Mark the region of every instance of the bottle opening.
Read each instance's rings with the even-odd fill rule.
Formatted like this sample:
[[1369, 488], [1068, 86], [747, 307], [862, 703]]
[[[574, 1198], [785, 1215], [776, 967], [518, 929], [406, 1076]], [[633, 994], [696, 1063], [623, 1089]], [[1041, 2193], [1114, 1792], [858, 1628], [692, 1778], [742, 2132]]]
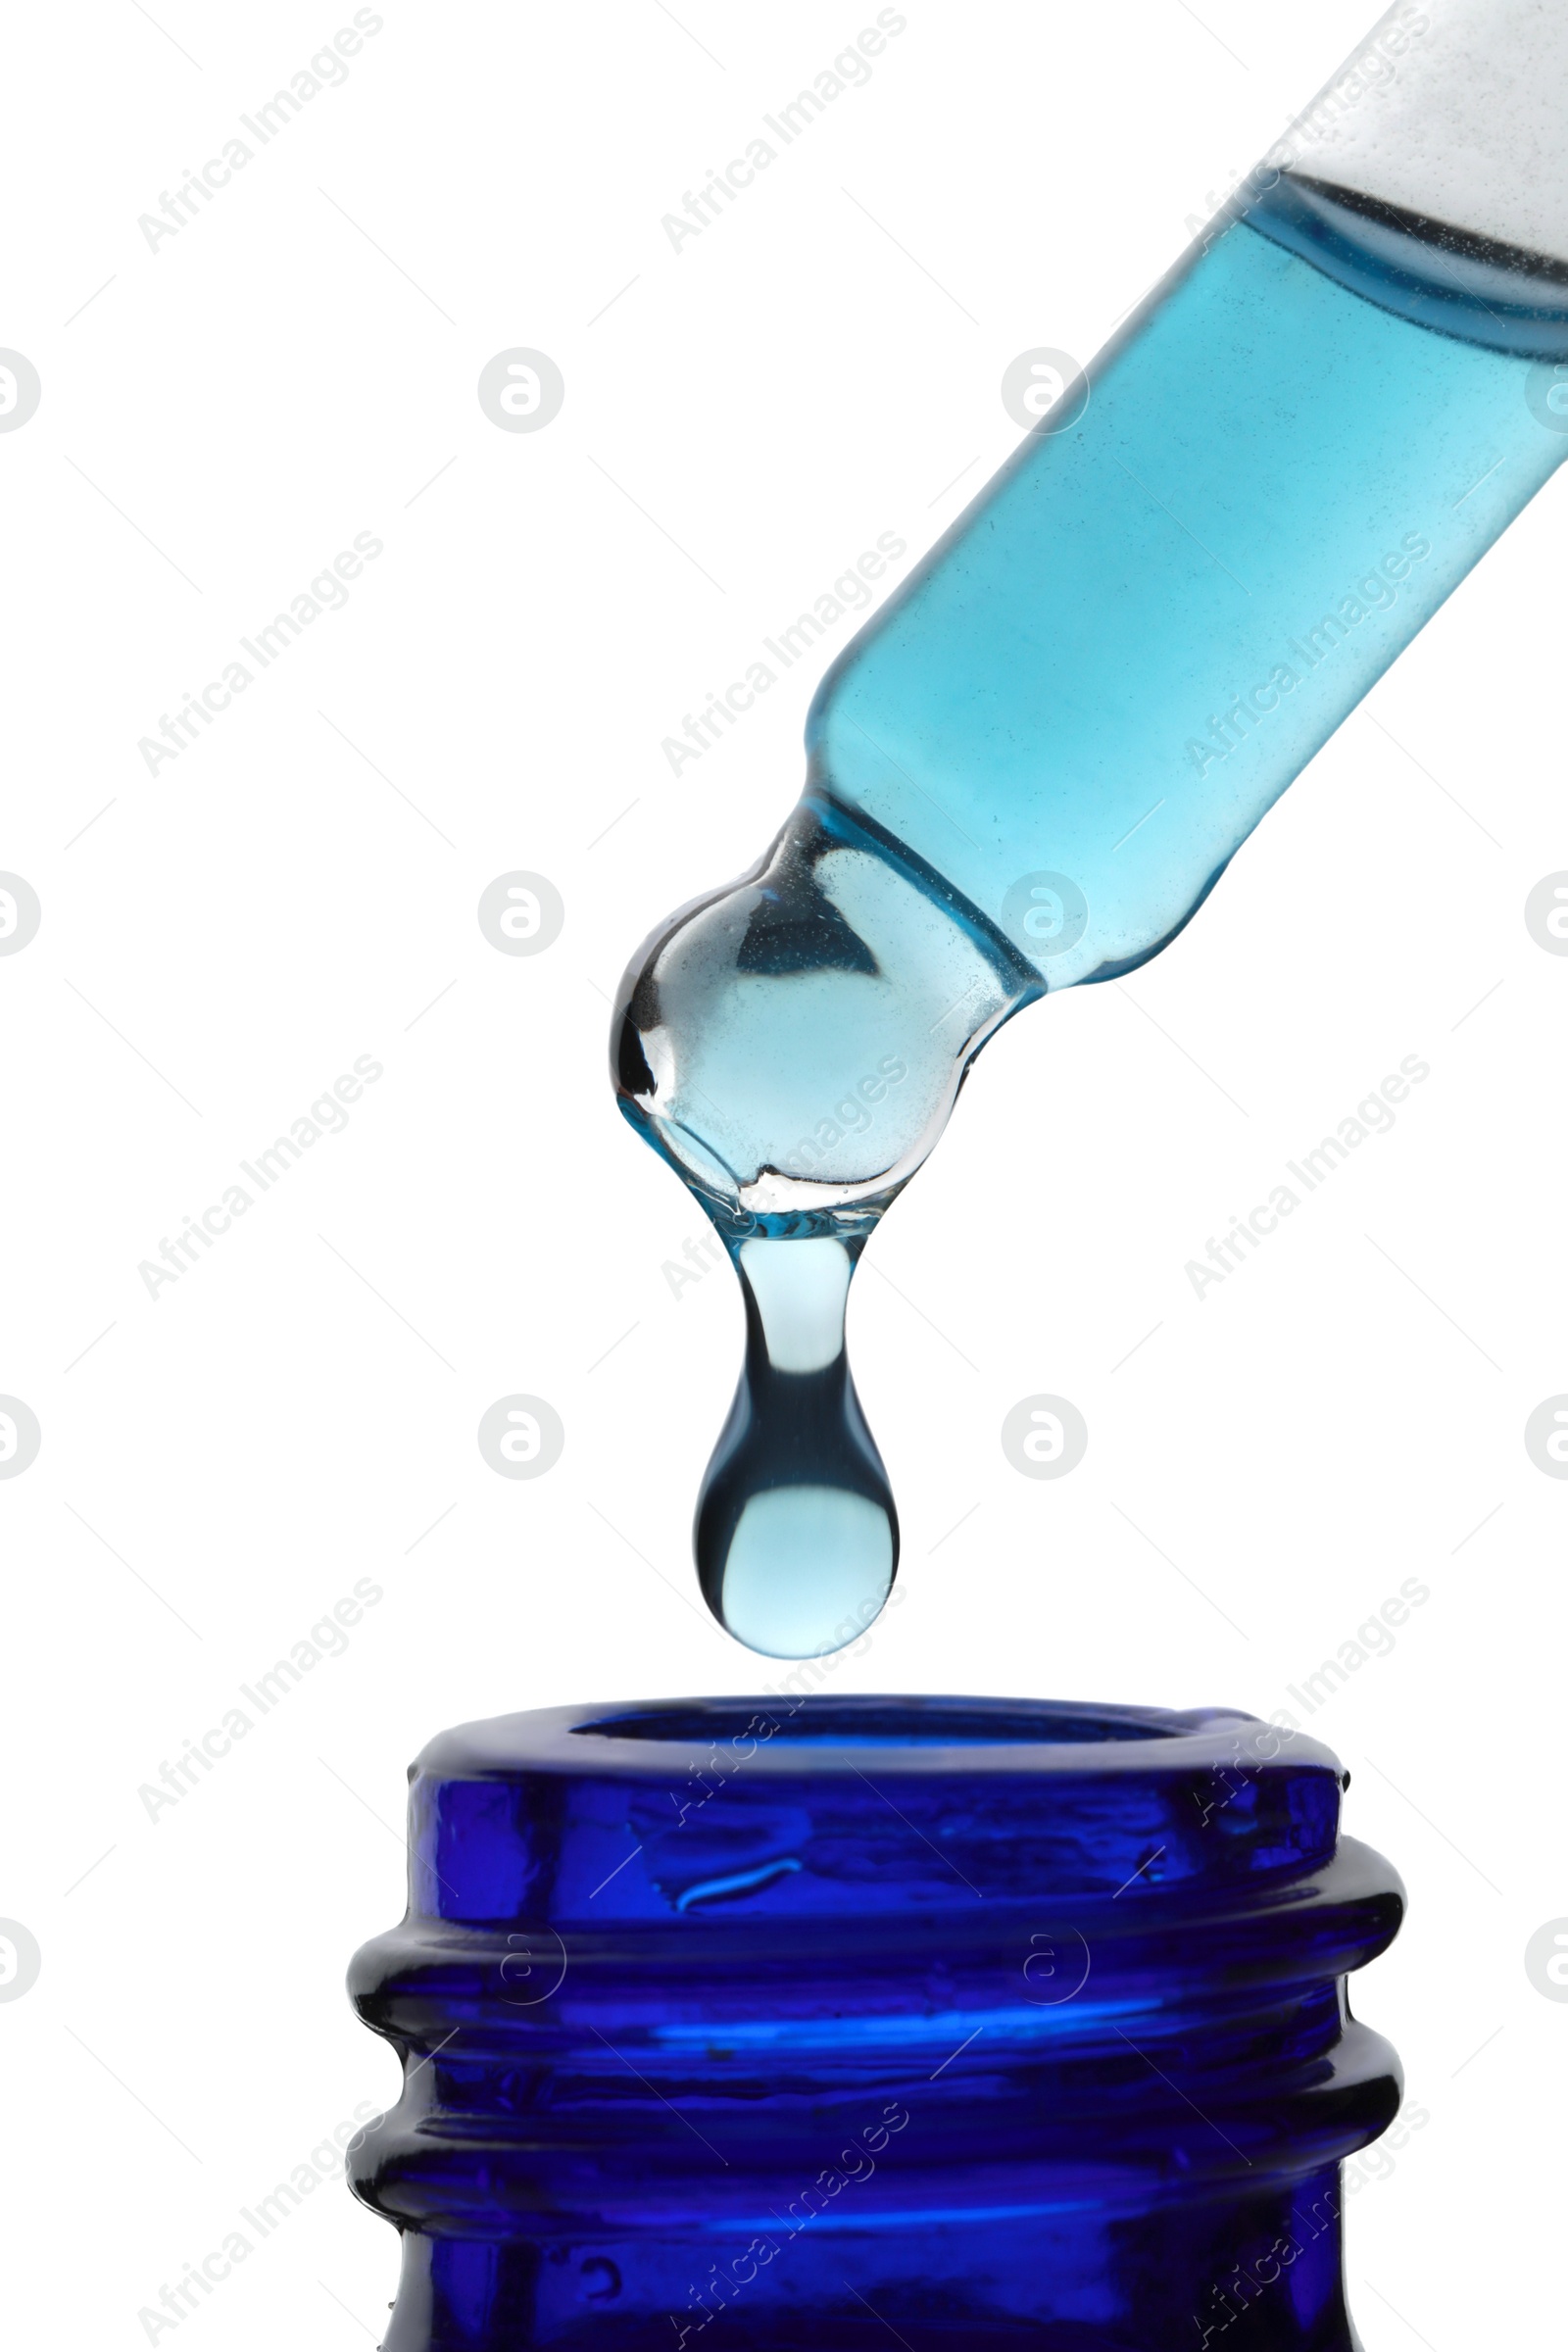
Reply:
[[812, 1747], [1074, 1746], [1184, 1737], [1200, 1728], [1197, 1720], [1158, 1709], [1071, 1707], [1046, 1703], [845, 1696], [695, 1701], [602, 1716], [570, 1727], [574, 1736], [687, 1745], [735, 1741]]

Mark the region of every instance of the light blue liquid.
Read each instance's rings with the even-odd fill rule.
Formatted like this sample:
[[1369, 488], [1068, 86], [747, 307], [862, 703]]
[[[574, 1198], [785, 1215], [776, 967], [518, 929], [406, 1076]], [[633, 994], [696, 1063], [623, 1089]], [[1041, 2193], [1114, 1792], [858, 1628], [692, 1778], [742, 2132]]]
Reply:
[[[1190, 918], [1260, 817], [1568, 452], [1530, 391], [1553, 356], [1568, 357], [1568, 286], [1472, 239], [1417, 234], [1399, 216], [1336, 203], [1308, 184], [1285, 184], [1186, 261], [1090, 370], [1087, 407], [1056, 430], [1048, 416], [823, 680], [808, 721], [808, 784], [782, 833], [754, 872], [662, 925], [627, 971], [612, 1036], [621, 1108], [687, 1182], [729, 1244], [749, 1298], [748, 1366], [699, 1502], [696, 1555], [709, 1605], [743, 1641], [776, 1655], [840, 1647], [876, 1615], [897, 1568], [897, 1518], [842, 1355], [842, 1295], [863, 1239], [937, 1140], [970, 1060], [1003, 1021], [1047, 991], [1123, 974], [1157, 953]], [[816, 1370], [789, 1370], [769, 1338], [796, 1288], [820, 1324]], [[845, 1258], [835, 1304], [818, 1296], [825, 1246]], [[771, 1312], [759, 1305], [746, 1250], [764, 1271]]]

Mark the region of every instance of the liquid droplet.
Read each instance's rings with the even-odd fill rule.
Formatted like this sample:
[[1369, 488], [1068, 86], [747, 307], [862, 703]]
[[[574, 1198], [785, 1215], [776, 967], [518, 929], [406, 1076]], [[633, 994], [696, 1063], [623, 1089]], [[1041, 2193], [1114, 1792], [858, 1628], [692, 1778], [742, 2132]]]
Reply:
[[845, 1341], [845, 1309], [859, 1241], [816, 1236], [798, 1239], [748, 1238], [734, 1251], [747, 1307], [747, 1356], [734, 1402], [704, 1480], [696, 1516], [695, 1544], [701, 1588], [712, 1613], [734, 1637], [764, 1655], [796, 1658], [825, 1654], [858, 1638], [878, 1616], [892, 1587], [898, 1560], [898, 1524], [891, 1489], [851, 1377]]

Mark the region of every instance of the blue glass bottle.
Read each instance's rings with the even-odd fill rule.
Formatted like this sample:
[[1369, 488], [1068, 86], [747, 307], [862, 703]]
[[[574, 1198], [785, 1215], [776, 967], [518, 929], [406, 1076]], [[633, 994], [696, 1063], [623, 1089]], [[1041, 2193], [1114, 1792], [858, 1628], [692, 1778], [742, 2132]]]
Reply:
[[384, 2352], [1175, 2352], [1220, 2342], [1244, 2352], [1355, 2352], [1343, 2284], [1338, 2168], [1397, 2112], [1400, 2073], [1389, 2045], [1349, 2016], [1343, 1978], [1384, 1949], [1399, 1925], [1403, 1891], [1387, 1863], [1339, 1832], [1343, 1774], [1328, 1750], [1243, 1715], [983, 1699], [786, 1697], [551, 1710], [464, 1727], [435, 1740], [411, 1772], [409, 1916], [359, 1953], [349, 1980], [360, 2014], [403, 2058], [404, 2096], [350, 2151], [355, 2191], [403, 2231], [403, 2278]]

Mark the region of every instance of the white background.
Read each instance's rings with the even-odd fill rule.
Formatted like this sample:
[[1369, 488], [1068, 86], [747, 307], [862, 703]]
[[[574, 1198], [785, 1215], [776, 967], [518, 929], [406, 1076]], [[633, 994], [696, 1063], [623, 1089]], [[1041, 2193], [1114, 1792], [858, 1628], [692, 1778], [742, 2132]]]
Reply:
[[[883, 58], [711, 228], [674, 253], [660, 220], [876, 16], [868, 5], [410, 6], [394, 0], [353, 66], [156, 253], [136, 225], [351, 18], [322, 0], [239, 12], [188, 0], [98, 0], [14, 24], [0, 171], [13, 236], [1, 339], [38, 367], [43, 403], [0, 447], [7, 528], [1, 857], [42, 899], [38, 937], [0, 966], [7, 1125], [1, 1387], [37, 1412], [42, 1451], [0, 1494], [7, 1643], [4, 1914], [37, 1936], [43, 1973], [0, 2017], [6, 2087], [7, 2321], [17, 2342], [138, 2345], [138, 2311], [396, 2074], [341, 1996], [349, 1951], [401, 1913], [403, 1768], [443, 1724], [549, 1702], [755, 1689], [770, 1678], [697, 1604], [686, 1540], [692, 1496], [737, 1372], [741, 1314], [726, 1271], [673, 1295], [663, 1270], [702, 1220], [614, 1113], [604, 1068], [609, 994], [653, 921], [752, 859], [797, 794], [808, 662], [677, 781], [660, 743], [883, 531], [926, 547], [1016, 441], [999, 378], [1030, 345], [1089, 354], [1364, 29], [1361, 1], [1126, 0], [1116, 10], [915, 0]], [[904, 1514], [903, 1598], [835, 1685], [1275, 1708], [1411, 1576], [1431, 1598], [1311, 1721], [1353, 1770], [1347, 1825], [1398, 1862], [1412, 1915], [1355, 2001], [1399, 2046], [1426, 2123], [1350, 2207], [1352, 2293], [1369, 2352], [1544, 2338], [1566, 2010], [1531, 1987], [1524, 1944], [1568, 1906], [1560, 1787], [1563, 1519], [1568, 1492], [1526, 1458], [1525, 1415], [1568, 1384], [1560, 1199], [1564, 961], [1527, 936], [1524, 896], [1567, 860], [1558, 689], [1566, 484], [1531, 508], [1266, 822], [1197, 924], [1150, 969], [1034, 1009], [985, 1054], [947, 1139], [872, 1246], [851, 1310], [856, 1369]], [[179, 2328], [181, 2343], [355, 2345], [379, 2330], [394, 2279], [393, 2234], [328, 2182]], [[1183, 1267], [1409, 1054], [1431, 1079], [1239, 1274], [1198, 1301]], [[363, 531], [385, 552], [193, 748], [150, 776], [136, 744]], [[363, 1054], [385, 1076], [196, 1266], [151, 1299], [138, 1267]], [[180, 1802], [150, 1819], [137, 1791], [365, 1577], [383, 1592], [349, 1639]], [[496, 1478], [474, 1444], [480, 1411], [513, 1390], [546, 1396], [565, 1420], [564, 1457], [536, 1483]], [[484, 884], [517, 866], [551, 876], [567, 906], [562, 939], [536, 958], [496, 954], [474, 919]], [[1006, 1408], [1047, 1390], [1088, 1416], [1088, 1458], [1059, 1484], [1020, 1479], [998, 1444]], [[567, 399], [543, 432], [498, 431], [474, 396], [480, 367], [514, 344], [555, 357]]]

